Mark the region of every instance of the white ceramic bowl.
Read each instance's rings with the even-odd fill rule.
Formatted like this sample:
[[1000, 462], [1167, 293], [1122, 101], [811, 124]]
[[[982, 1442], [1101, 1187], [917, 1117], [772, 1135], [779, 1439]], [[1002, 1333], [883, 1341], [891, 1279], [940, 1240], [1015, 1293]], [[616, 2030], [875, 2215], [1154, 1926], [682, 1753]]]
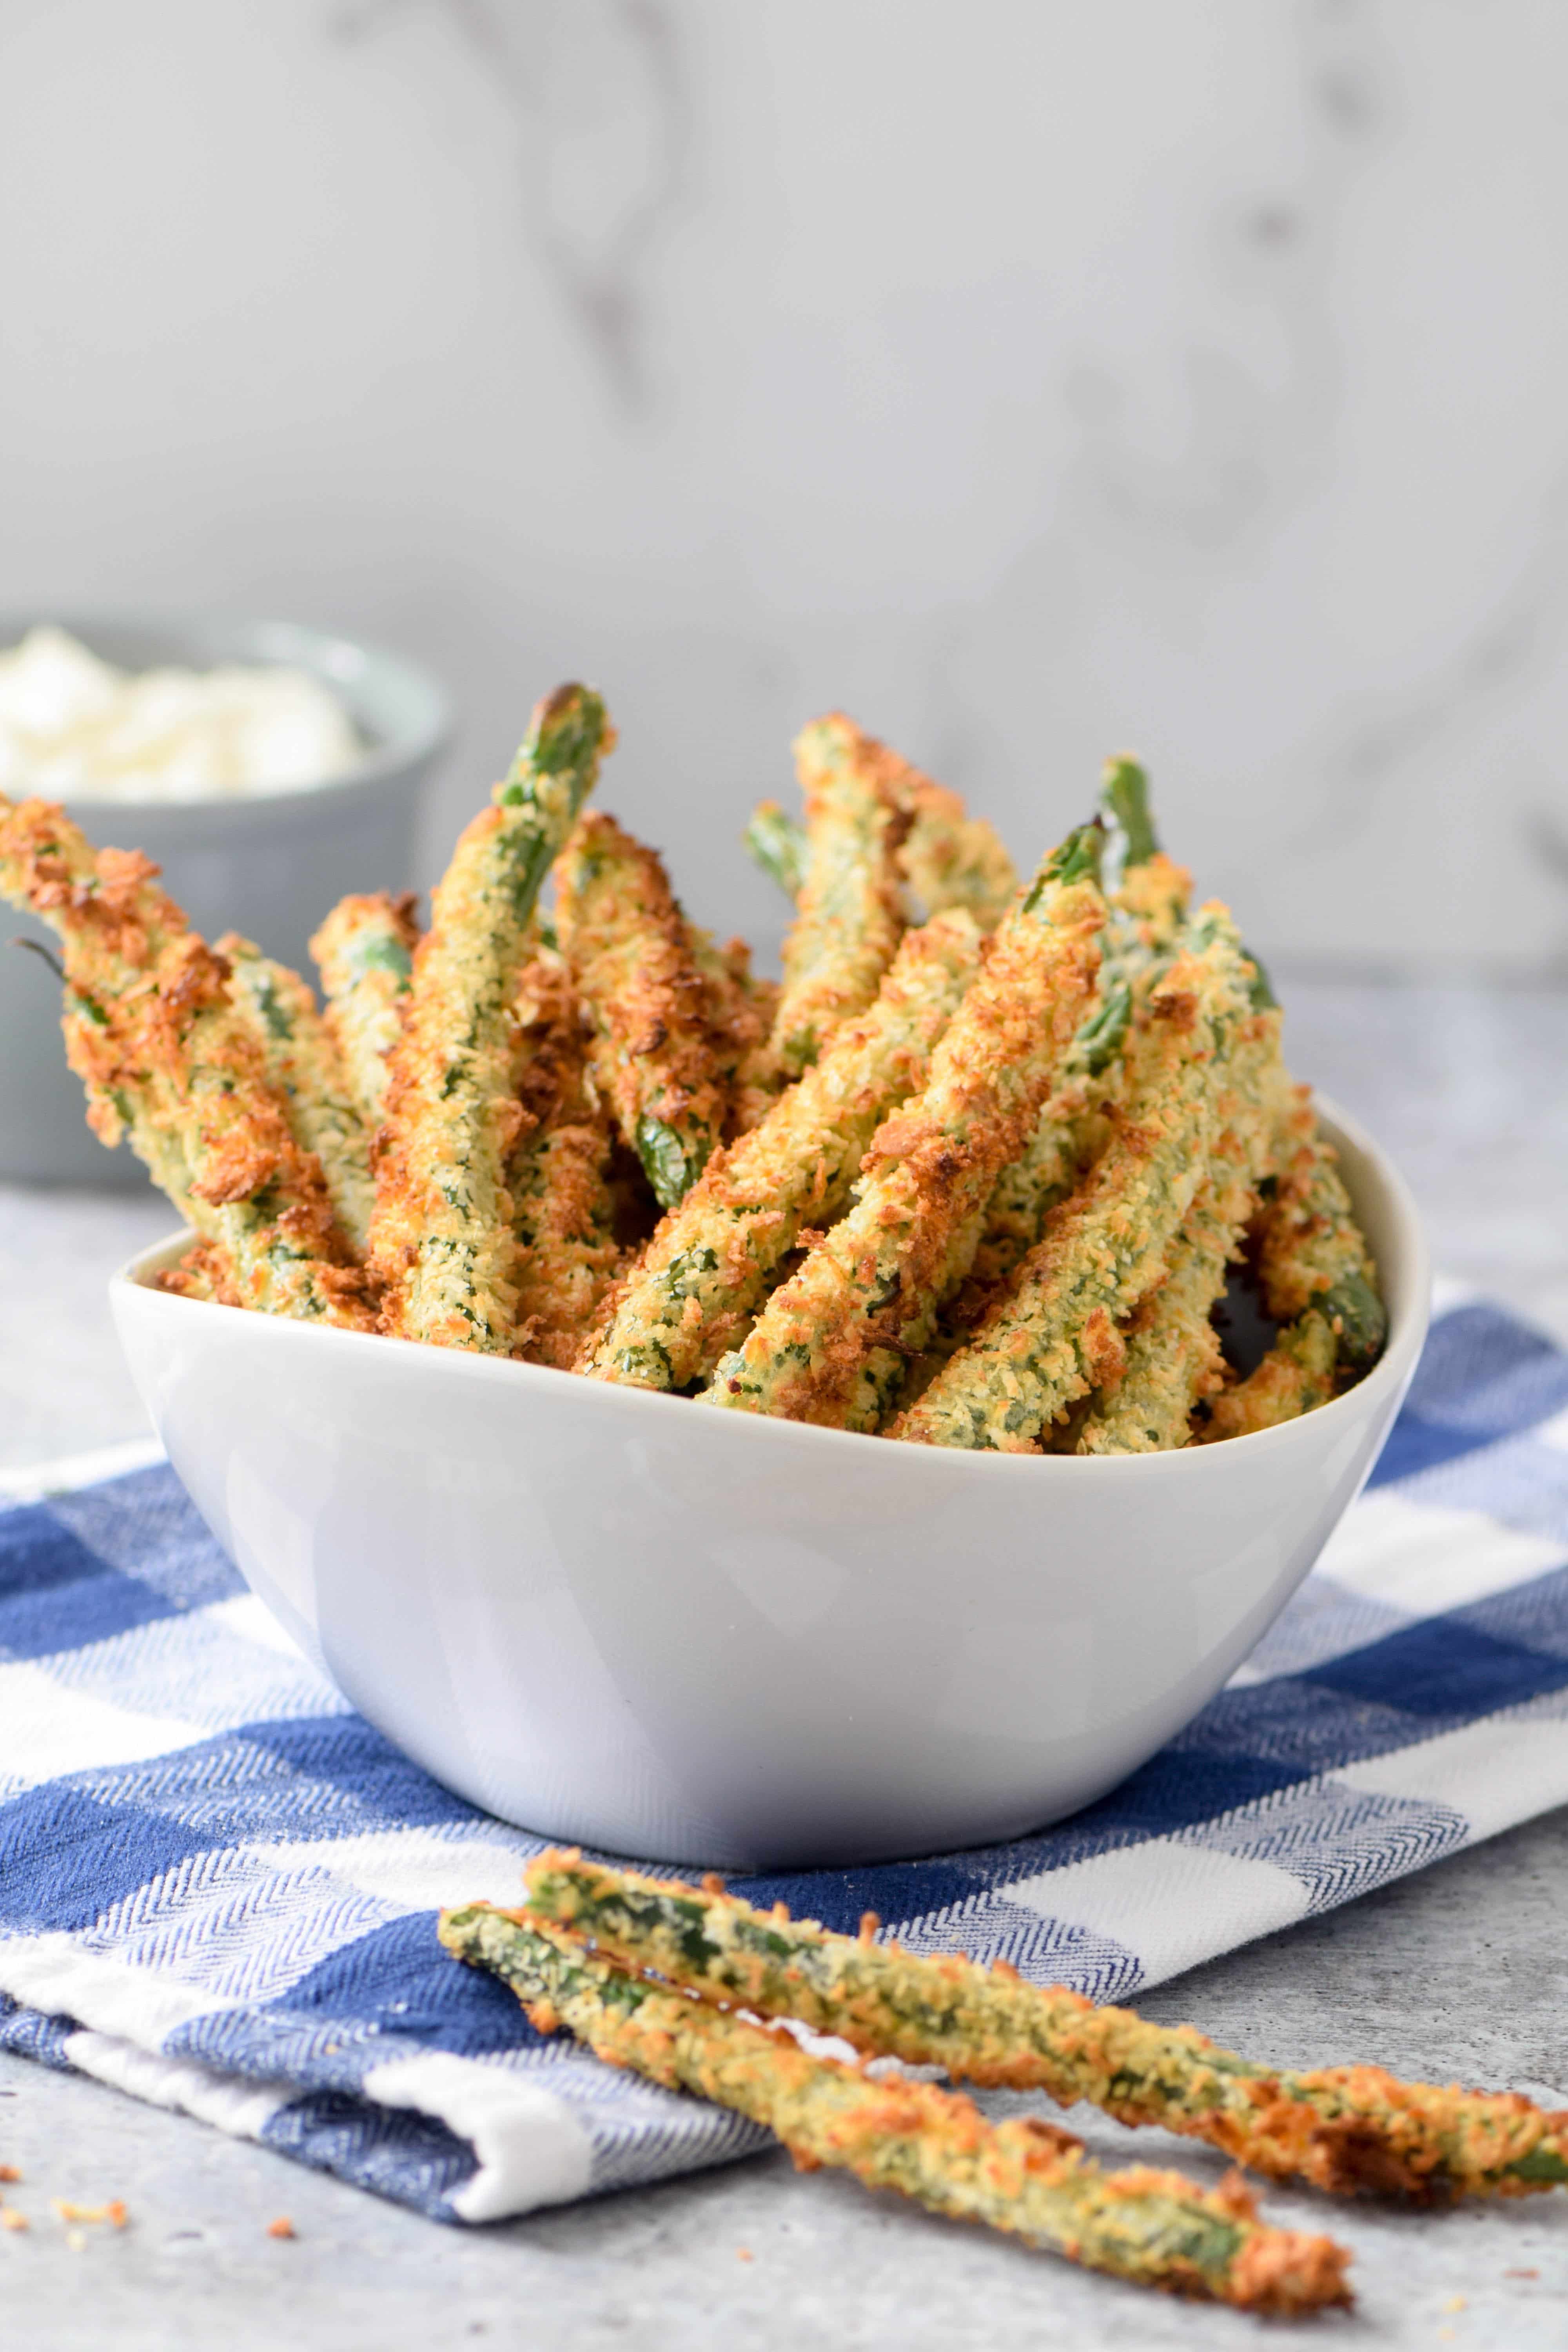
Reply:
[[1392, 1318], [1386, 1353], [1363, 1383], [1307, 1419], [1210, 1448], [1128, 1458], [1024, 1457], [920, 1448], [737, 1413], [525, 1365], [244, 1314], [147, 1287], [189, 1236], [141, 1258], [112, 1280], [112, 1310], [138, 1385], [182, 1482], [248, 1583], [371, 1721], [450, 1788], [515, 1823], [617, 1852], [752, 1869], [868, 1861], [978, 1844], [1026, 1832], [1093, 1800], [1144, 1760], [1213, 1696], [1294, 1591], [1368, 1474], [1411, 1377], [1427, 1325], [1428, 1266], [1416, 1213], [1402, 1179], [1357, 1127], [1331, 1113], [1327, 1123], [1380, 1266]]

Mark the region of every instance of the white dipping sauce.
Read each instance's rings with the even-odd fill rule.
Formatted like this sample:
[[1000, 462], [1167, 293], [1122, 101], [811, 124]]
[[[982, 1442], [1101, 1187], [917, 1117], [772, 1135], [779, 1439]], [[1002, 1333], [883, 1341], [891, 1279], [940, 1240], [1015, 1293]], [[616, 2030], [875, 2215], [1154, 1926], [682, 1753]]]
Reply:
[[0, 791], [13, 798], [26, 794], [82, 801], [167, 803], [263, 794], [330, 782], [362, 764], [367, 751], [345, 709], [320, 680], [297, 668], [226, 665], [204, 673], [169, 667], [132, 675], [106, 663], [62, 629], [41, 625], [0, 657]]

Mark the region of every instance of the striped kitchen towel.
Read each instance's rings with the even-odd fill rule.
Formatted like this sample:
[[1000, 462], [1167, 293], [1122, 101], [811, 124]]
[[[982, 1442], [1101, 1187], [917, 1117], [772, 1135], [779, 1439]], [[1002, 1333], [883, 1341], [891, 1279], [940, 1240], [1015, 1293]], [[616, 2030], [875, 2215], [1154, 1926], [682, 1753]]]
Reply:
[[[451, 1963], [434, 1936], [437, 1906], [479, 1896], [511, 1902], [533, 1840], [475, 1811], [401, 1757], [303, 1659], [240, 1584], [161, 1460], [89, 1486], [41, 1475], [0, 1513], [0, 2042], [248, 2137], [444, 2219], [478, 2221], [727, 2159], [760, 2144], [754, 2126], [607, 2070], [564, 2041], [542, 2041], [497, 1982]], [[1057, 1829], [1005, 1845], [894, 1865], [735, 1881], [747, 1893], [852, 1930], [868, 1908], [912, 1947], [1008, 1958], [1027, 1976], [1118, 2000], [1214, 1954], [1331, 1906], [1568, 1799], [1568, 1356], [1491, 1306], [1461, 1299], [1437, 1318], [1408, 1402], [1375, 1475], [1298, 1597], [1227, 1687], [1168, 1748], [1110, 1795]]]

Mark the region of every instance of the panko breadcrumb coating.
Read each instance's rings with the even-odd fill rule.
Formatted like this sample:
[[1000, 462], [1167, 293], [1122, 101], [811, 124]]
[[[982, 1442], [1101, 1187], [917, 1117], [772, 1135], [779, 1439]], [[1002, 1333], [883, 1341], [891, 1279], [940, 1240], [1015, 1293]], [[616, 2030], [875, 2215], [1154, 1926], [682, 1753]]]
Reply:
[[[899, 872], [927, 916], [956, 907], [971, 912], [984, 929], [995, 927], [1017, 889], [1018, 877], [1004, 843], [987, 821], [970, 816], [961, 798], [889, 751], [886, 775], [889, 798], [909, 826], [896, 855]], [[797, 898], [806, 872], [808, 846], [806, 832], [773, 800], [759, 803], [743, 836], [753, 858], [792, 899]]]
[[724, 1140], [750, 1132], [766, 1113], [783, 1087], [784, 1075], [773, 1049], [771, 1035], [779, 993], [778, 983], [759, 978], [752, 972], [750, 947], [737, 937], [719, 945], [703, 930], [689, 928], [689, 948], [707, 991], [706, 1017], [715, 1065], [727, 1104]]
[[1122, 1369], [1094, 1396], [1072, 1449], [1083, 1454], [1173, 1450], [1188, 1442], [1194, 1409], [1225, 1386], [1226, 1373], [1220, 1343], [1210, 1316], [1225, 1291], [1229, 1263], [1240, 1256], [1259, 1184], [1269, 1171], [1284, 1078], [1279, 1052], [1280, 1015], [1273, 1004], [1260, 1005], [1254, 987], [1252, 1013], [1223, 1059], [1220, 1129], [1211, 1147], [1208, 1172], [1171, 1248], [1165, 1279], [1140, 1303], [1126, 1328]]
[[579, 685], [563, 686], [536, 708], [529, 734], [491, 803], [465, 830], [433, 901], [431, 929], [418, 945], [402, 1031], [394, 1048], [378, 1162], [371, 1256], [385, 1294], [384, 1328], [394, 1336], [504, 1355], [515, 1348], [518, 1249], [507, 1179], [524, 1116], [518, 1096], [522, 1045], [514, 1001], [521, 972], [534, 945], [534, 912], [540, 887], [572, 827], [614, 738], [599, 697]]
[[868, 1142], [886, 1114], [921, 1085], [936, 1043], [979, 967], [980, 936], [972, 918], [955, 911], [906, 935], [871, 1007], [838, 1030], [819, 1061], [775, 1103], [758, 1127], [713, 1160], [678, 1210], [666, 1218], [611, 1304], [613, 1310], [579, 1365], [594, 1377], [658, 1389], [679, 1388], [706, 1376], [744, 1325], [805, 1229], [841, 1213]]
[[897, 855], [900, 871], [927, 916], [952, 908], [963, 908], [986, 930], [1001, 922], [1016, 892], [1020, 882], [1009, 853], [992, 824], [970, 814], [962, 798], [891, 753], [897, 763], [887, 772], [887, 788], [908, 824]]
[[569, 1370], [619, 1266], [608, 1174], [613, 1141], [610, 1123], [588, 1072], [589, 1040], [569, 974], [561, 956], [543, 951], [526, 968], [516, 1002], [525, 1055], [521, 1094], [526, 1124], [510, 1177], [519, 1245], [518, 1341], [530, 1360]]
[[1266, 1306], [1277, 1321], [1289, 1322], [1312, 1308], [1323, 1315], [1336, 1333], [1340, 1363], [1356, 1372], [1363, 1371], [1380, 1354], [1386, 1334], [1386, 1314], [1378, 1292], [1375, 1266], [1353, 1214], [1333, 1149], [1319, 1132], [1305, 1094], [1298, 1097], [1293, 1134], [1260, 1223], [1257, 1265]]
[[212, 1243], [197, 1243], [174, 1266], [161, 1271], [154, 1278], [154, 1286], [167, 1293], [232, 1307], [242, 1305], [227, 1255]]
[[712, 2100], [768, 2126], [805, 2169], [832, 2165], [954, 2219], [981, 2221], [1129, 2282], [1287, 2314], [1348, 2302], [1345, 2252], [1330, 2239], [1269, 2229], [1238, 2178], [1205, 2191], [1177, 2174], [1141, 2167], [1107, 2174], [1084, 2156], [1080, 2142], [1049, 2124], [1027, 2117], [992, 2126], [967, 2097], [905, 2078], [878, 2079], [834, 2058], [808, 2054], [792, 2037], [610, 1968], [558, 1929], [528, 1916], [475, 1904], [442, 1915], [438, 1934], [454, 1957], [496, 1974], [514, 1990], [538, 2032], [567, 2029], [606, 2063], [629, 2068], [659, 2085]]
[[722, 1407], [844, 1426], [867, 1359], [880, 1348], [914, 1352], [924, 1347], [942, 1288], [962, 1279], [967, 1265], [954, 1261], [955, 1240], [966, 1234], [971, 1254], [995, 1177], [1027, 1139], [1094, 992], [1105, 906], [1098, 886], [1099, 829], [1075, 831], [1048, 859], [993, 937], [984, 965], [935, 1050], [925, 1090], [882, 1123], [868, 1148], [850, 1212], [816, 1243], [797, 1273], [773, 1294], [741, 1348], [720, 1361], [703, 1401]]
[[581, 820], [557, 868], [559, 940], [595, 1040], [593, 1065], [595, 1085], [612, 1109], [625, 1140], [637, 1152], [661, 1206], [672, 1207], [686, 1194], [721, 1139], [729, 1108], [710, 1015], [711, 997], [695, 952], [694, 941], [657, 853], [630, 835], [613, 818], [595, 811]]
[[1140, 1304], [1125, 1328], [1121, 1371], [1094, 1394], [1077, 1431], [1071, 1451], [1084, 1455], [1170, 1451], [1187, 1444], [1194, 1405], [1225, 1386], [1222, 1345], [1210, 1319], [1215, 1301], [1223, 1294], [1235, 1226], [1205, 1207], [1206, 1190], [1194, 1203], [1184, 1233], [1173, 1244], [1165, 1280]]
[[1101, 785], [1101, 803], [1113, 823], [1121, 853], [1119, 880], [1110, 895], [1097, 1004], [1081, 1026], [1065, 1062], [1062, 1081], [1017, 1158], [1000, 1172], [971, 1275], [947, 1319], [938, 1346], [948, 1355], [973, 1331], [1028, 1250], [1038, 1242], [1047, 1213], [1074, 1191], [1110, 1141], [1109, 1110], [1124, 1090], [1130, 1030], [1173, 950], [1190, 899], [1191, 877], [1160, 850], [1150, 813], [1146, 775], [1137, 762], [1124, 757], [1107, 761]]
[[0, 895], [42, 917], [60, 940], [67, 983], [63, 1024], [68, 1058], [88, 1090], [88, 1120], [106, 1145], [127, 1139], [183, 1216], [225, 1261], [235, 1295], [245, 1307], [357, 1328], [371, 1328], [374, 1312], [332, 1209], [318, 1159], [300, 1150], [247, 1021], [230, 999], [228, 966], [188, 925], [181, 909], [156, 885], [157, 867], [139, 853], [94, 848], [62, 810], [37, 799], [15, 805], [0, 795]]
[[368, 1134], [350, 1091], [336, 1045], [318, 1011], [312, 991], [298, 973], [263, 955], [254, 943], [230, 932], [218, 940], [216, 950], [231, 964], [231, 996], [250, 1024], [269, 1077], [284, 1097], [290, 1129], [301, 1150], [318, 1155], [337, 1218], [358, 1255], [364, 1255], [374, 1202]]
[[794, 746], [805, 802], [805, 855], [795, 919], [784, 943], [782, 988], [771, 1042], [785, 1074], [795, 1077], [816, 1059], [837, 1025], [863, 1011], [874, 996], [904, 929], [897, 854], [907, 828], [907, 818], [895, 803], [892, 783], [906, 764], [841, 714], [830, 714], [804, 729]]
[[1251, 1010], [1251, 971], [1226, 910], [1214, 901], [1184, 936], [1184, 946], [1149, 999], [1149, 1018], [1132, 1045], [1126, 1103], [1116, 1114], [1114, 1138], [1079, 1189], [1048, 1213], [1042, 1238], [975, 1332], [897, 1423], [892, 1434], [913, 1442], [1016, 1452], [1035, 1451], [1044, 1432], [1079, 1398], [1118, 1379], [1125, 1366], [1125, 1341], [1118, 1326], [1163, 1277], [1168, 1254], [1201, 1182], [1222, 1118], [1226, 1055], [1268, 1017]]
[[1331, 1401], [1336, 1391], [1336, 1333], [1324, 1313], [1310, 1308], [1284, 1331], [1251, 1374], [1210, 1399], [1206, 1422], [1197, 1435], [1205, 1444], [1247, 1434], [1295, 1419]]
[[418, 935], [413, 895], [375, 894], [346, 896], [329, 914], [310, 943], [321, 979], [327, 1025], [339, 1052], [347, 1082], [367, 1132], [374, 1138], [384, 1116], [389, 1058], [400, 1032]]
[[1568, 2183], [1568, 2112], [1544, 2112], [1519, 2094], [1471, 2092], [1399, 2082], [1374, 2066], [1293, 2071], [1266, 2068], [1217, 2046], [1190, 2026], [1164, 2027], [1059, 1987], [1028, 1984], [1005, 1961], [986, 1968], [957, 1953], [917, 1954], [876, 1937], [879, 1922], [868, 1913], [857, 1937], [833, 1933], [779, 1906], [762, 1913], [711, 1877], [699, 1886], [591, 1863], [573, 1849], [538, 1854], [524, 1871], [529, 1916], [585, 1939], [617, 1967], [651, 1970], [705, 1997], [841, 2037], [861, 2053], [890, 2055], [987, 2086], [1042, 2090], [1064, 2107], [1086, 2100], [1127, 2126], [1153, 2126], [1204, 2140], [1272, 2179], [1301, 2178], [1332, 2193], [1394, 2192], [1418, 2198], [1521, 2195]]

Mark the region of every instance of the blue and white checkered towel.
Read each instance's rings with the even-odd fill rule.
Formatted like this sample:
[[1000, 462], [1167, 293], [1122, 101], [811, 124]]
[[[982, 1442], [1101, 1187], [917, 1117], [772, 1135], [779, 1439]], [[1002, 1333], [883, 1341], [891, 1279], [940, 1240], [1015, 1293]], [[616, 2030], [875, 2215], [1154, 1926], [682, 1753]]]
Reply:
[[[722, 2160], [758, 2145], [755, 2126], [607, 2070], [564, 2041], [540, 2041], [498, 1983], [452, 1964], [435, 1940], [437, 1907], [478, 1896], [515, 1901], [521, 1861], [539, 1843], [475, 1811], [401, 1757], [294, 1650], [216, 1550], [165, 1465], [71, 1489], [46, 1477], [0, 1515], [0, 2042], [253, 2138], [445, 2219], [477, 2221]], [[1437, 1319], [1408, 1402], [1373, 1478], [1293, 1603], [1224, 1693], [1154, 1760], [1072, 1822], [1028, 1840], [903, 1864], [735, 1881], [744, 1891], [851, 1930], [869, 1907], [910, 1946], [1007, 1957], [1027, 1975], [1113, 2000], [1568, 1801], [1568, 1356], [1489, 1306], [1460, 1302]]]

